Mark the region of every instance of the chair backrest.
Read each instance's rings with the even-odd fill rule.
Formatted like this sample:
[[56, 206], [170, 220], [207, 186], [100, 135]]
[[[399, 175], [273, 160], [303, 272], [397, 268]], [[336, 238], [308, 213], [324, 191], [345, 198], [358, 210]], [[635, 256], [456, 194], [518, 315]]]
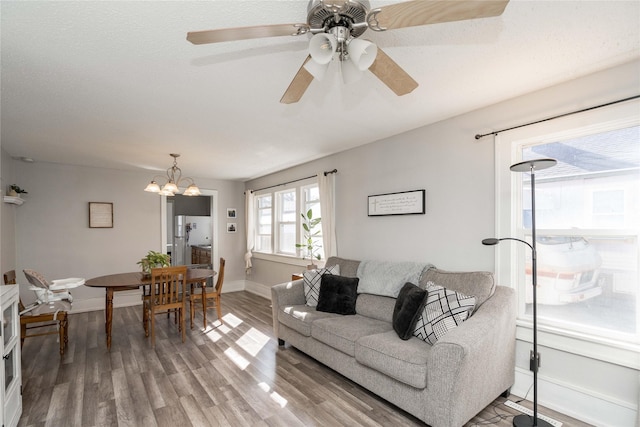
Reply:
[[155, 294], [152, 288], [151, 299], [151, 304], [157, 306], [173, 304], [177, 303], [184, 299], [184, 294], [186, 291], [186, 280], [187, 268], [185, 264], [182, 266], [155, 268], [151, 269], [151, 285], [156, 287]]
[[48, 290], [50, 283], [46, 280], [44, 276], [38, 272], [30, 269], [24, 269], [23, 272], [31, 285], [38, 287], [43, 288]]
[[215, 287], [215, 291], [218, 296], [220, 295], [222, 289], [224, 278], [225, 263], [226, 263], [225, 259], [221, 257], [220, 260], [219, 266], [219, 270], [217, 276], [217, 281]]
[[[7, 285], [16, 285], [16, 275], [15, 270], [11, 270], [4, 273], [4, 284]], [[25, 308], [20, 298], [19, 301], [19, 309], [21, 313]]]

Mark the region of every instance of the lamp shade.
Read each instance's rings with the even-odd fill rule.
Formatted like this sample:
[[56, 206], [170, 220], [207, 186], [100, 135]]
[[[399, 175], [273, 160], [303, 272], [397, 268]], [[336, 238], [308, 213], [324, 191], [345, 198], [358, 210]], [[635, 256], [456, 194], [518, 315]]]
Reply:
[[372, 65], [376, 58], [377, 54], [377, 46], [374, 44], [366, 40], [356, 39], [352, 39], [347, 46], [348, 53], [351, 60], [360, 71], [365, 71]]
[[168, 192], [175, 193], [179, 192], [179, 190], [176, 184], [172, 182], [167, 182], [162, 188], [162, 192]]
[[337, 42], [334, 36], [324, 33], [319, 33], [312, 37], [309, 44], [309, 52], [313, 60], [319, 64], [326, 64], [331, 61], [337, 48]]
[[144, 190], [145, 191], [154, 193], [158, 193], [160, 192], [160, 188], [156, 181], [151, 181], [146, 187]]
[[188, 196], [196, 196], [201, 195], [201, 193], [199, 189], [195, 184], [190, 184], [185, 190], [183, 194], [183, 195]]

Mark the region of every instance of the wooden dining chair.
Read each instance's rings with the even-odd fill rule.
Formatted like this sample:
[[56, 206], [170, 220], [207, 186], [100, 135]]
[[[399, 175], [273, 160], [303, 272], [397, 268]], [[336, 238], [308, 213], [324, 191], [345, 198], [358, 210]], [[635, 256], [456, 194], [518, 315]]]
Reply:
[[[203, 309], [203, 316], [208, 307], [215, 307], [219, 321], [222, 322], [221, 307], [221, 292], [224, 281], [225, 259], [220, 257], [219, 270], [217, 273], [217, 280], [215, 286], [211, 291], [207, 290], [206, 295], [206, 299], [202, 297], [202, 287], [193, 289], [189, 296], [190, 304], [190, 326], [193, 330], [193, 325], [195, 313], [195, 308], [197, 301], [201, 301]], [[204, 327], [206, 330], [206, 317], [204, 323]], [[209, 301], [212, 301], [213, 305], [209, 306]]]
[[144, 312], [143, 320], [145, 324], [145, 335], [149, 337], [149, 328], [151, 336], [151, 343], [155, 348], [155, 315], [162, 313], [168, 313], [175, 312], [178, 317], [178, 323], [182, 336], [182, 342], [185, 342], [186, 335], [185, 326], [186, 294], [186, 282], [187, 266], [175, 266], [173, 267], [153, 268], [151, 271], [151, 282], [149, 295], [143, 295]]
[[[64, 355], [65, 348], [68, 344], [68, 331], [67, 314], [71, 307], [69, 303], [65, 301], [56, 301], [46, 304], [40, 304], [25, 312], [26, 309], [21, 300], [19, 300], [20, 322], [20, 330], [21, 346], [23, 345], [26, 338], [55, 334], [58, 335], [60, 355]], [[16, 274], [14, 269], [4, 273], [4, 285], [16, 285]], [[28, 333], [36, 328], [41, 332]], [[55, 326], [55, 330], [51, 328]]]

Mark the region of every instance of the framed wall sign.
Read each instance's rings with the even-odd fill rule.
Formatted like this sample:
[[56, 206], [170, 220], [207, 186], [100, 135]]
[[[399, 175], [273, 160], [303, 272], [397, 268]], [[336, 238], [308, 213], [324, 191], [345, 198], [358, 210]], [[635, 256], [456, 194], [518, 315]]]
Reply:
[[392, 193], [368, 196], [368, 216], [406, 215], [413, 214], [425, 214], [425, 189], [420, 190]]
[[113, 203], [95, 202], [89, 202], [89, 228], [113, 228]]

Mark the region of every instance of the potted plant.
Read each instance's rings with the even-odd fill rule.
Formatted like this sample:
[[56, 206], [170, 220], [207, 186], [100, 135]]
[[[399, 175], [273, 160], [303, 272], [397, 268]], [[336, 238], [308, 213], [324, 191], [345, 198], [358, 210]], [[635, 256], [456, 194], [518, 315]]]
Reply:
[[158, 267], [166, 267], [170, 266], [170, 255], [150, 250], [146, 256], [140, 260], [137, 264], [141, 265], [143, 274], [147, 275], [151, 275], [151, 269]]
[[15, 184], [11, 184], [9, 188], [8, 195], [8, 196], [19, 197], [20, 194], [28, 194], [28, 192]]
[[309, 258], [311, 264], [306, 267], [311, 270], [317, 267], [314, 263], [314, 259], [320, 260], [321, 258], [320, 254], [315, 253], [321, 246], [316, 243], [317, 236], [321, 233], [321, 230], [314, 230], [321, 223], [321, 217], [313, 218], [313, 213], [311, 208], [305, 213], [300, 213], [303, 220], [302, 226], [305, 232], [303, 238], [304, 238], [303, 243], [296, 244], [297, 248], [303, 249], [303, 259]]

